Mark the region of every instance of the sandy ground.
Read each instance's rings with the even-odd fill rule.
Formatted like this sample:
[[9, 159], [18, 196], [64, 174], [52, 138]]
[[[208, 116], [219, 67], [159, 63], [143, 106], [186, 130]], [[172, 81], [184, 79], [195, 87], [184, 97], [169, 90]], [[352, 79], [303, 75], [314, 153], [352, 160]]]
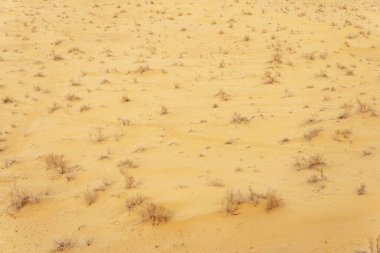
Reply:
[[[166, 252], [240, 252], [300, 252], [353, 252], [360, 249], [370, 252], [368, 238], [375, 238], [380, 232], [380, 78], [380, 3], [374, 0], [349, 1], [315, 0], [198, 1], [160, 0], [145, 1], [25, 0], [0, 0], [0, 252]], [[165, 209], [155, 216], [165, 221], [155, 226], [144, 215], [151, 202]], [[128, 209], [126, 205], [135, 196], [141, 196], [144, 203]], [[273, 209], [267, 210], [270, 192], [275, 190]], [[229, 202], [226, 196], [232, 192], [234, 199]], [[120, 171], [129, 179], [129, 186]], [[256, 193], [249, 195], [249, 188]]]

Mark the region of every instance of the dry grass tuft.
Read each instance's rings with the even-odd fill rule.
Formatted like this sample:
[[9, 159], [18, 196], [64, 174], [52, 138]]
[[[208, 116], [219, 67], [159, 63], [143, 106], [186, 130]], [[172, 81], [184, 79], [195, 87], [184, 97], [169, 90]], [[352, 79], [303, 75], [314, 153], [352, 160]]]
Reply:
[[307, 180], [307, 182], [312, 184], [324, 181], [328, 180], [327, 179], [327, 178], [324, 174], [323, 170], [321, 168], [319, 175], [315, 174], [311, 175]]
[[128, 173], [128, 169], [126, 168], [120, 168], [120, 170], [119, 170], [121, 174], [124, 178], [125, 182], [125, 187], [128, 189], [134, 188], [135, 186], [136, 181], [135, 180], [133, 176]]
[[230, 100], [231, 96], [225, 92], [225, 91], [221, 89], [220, 91], [219, 89], [219, 92], [215, 94], [215, 98], [216, 97], [221, 99], [219, 100], [226, 101]]
[[84, 194], [84, 199], [87, 205], [91, 205], [92, 204], [96, 201], [97, 197], [96, 191], [94, 190], [87, 190]]
[[300, 158], [296, 160], [295, 165], [298, 169], [298, 170], [307, 169], [318, 169], [322, 168], [326, 166], [326, 163], [324, 157], [320, 154], [314, 154], [307, 158], [305, 157]]
[[319, 135], [323, 130], [323, 128], [314, 128], [316, 129], [312, 129], [304, 133], [304, 138], [306, 141], [310, 141]]
[[265, 195], [266, 203], [266, 207], [265, 207], [268, 212], [273, 210], [283, 205], [283, 200], [277, 195], [276, 191], [272, 190], [268, 190], [266, 194]]
[[134, 210], [137, 206], [139, 206], [143, 204], [145, 200], [145, 196], [144, 198], [141, 194], [137, 194], [127, 199], [125, 203], [126, 208], [130, 211]]
[[357, 195], [364, 195], [368, 192], [366, 190], [366, 186], [363, 182], [357, 189], [356, 191]]
[[231, 122], [233, 124], [239, 124], [248, 123], [249, 121], [249, 119], [247, 117], [243, 116], [242, 116], [239, 114], [235, 112], [232, 117]]
[[8, 207], [8, 211], [11, 213], [14, 213], [19, 211], [24, 207], [30, 204], [32, 204], [38, 202], [38, 198], [31, 193], [27, 191], [23, 190], [21, 190], [15, 186], [14, 186], [11, 192], [10, 193], [10, 203]]
[[224, 207], [223, 208], [224, 212], [228, 215], [236, 215], [236, 211], [238, 210], [240, 204], [244, 203], [244, 199], [243, 196], [240, 191], [233, 192], [235, 191], [231, 190], [228, 190], [230, 191], [227, 191], [225, 196], [223, 200]]
[[54, 241], [55, 246], [54, 247], [51, 251], [52, 253], [55, 252], [62, 252], [70, 249], [74, 247], [75, 243], [72, 240], [68, 239], [58, 239]]
[[371, 112], [374, 113], [374, 110], [372, 106], [368, 103], [362, 102], [361, 100], [357, 99], [358, 111], [360, 113], [367, 113]]
[[166, 223], [172, 216], [172, 212], [168, 209], [157, 204], [153, 203], [148, 203], [141, 209], [139, 214], [143, 222], [148, 222], [152, 224], [153, 225], [158, 225], [162, 223]]
[[69, 172], [70, 172], [70, 167], [68, 166], [68, 162], [65, 160], [64, 155], [63, 155], [50, 154], [45, 157], [45, 164], [46, 162], [47, 169], [52, 169], [56, 171], [60, 174], [65, 174]]
[[137, 168], [138, 166], [135, 162], [129, 159], [124, 159], [126, 160], [122, 160], [118, 162], [117, 166], [120, 168]]

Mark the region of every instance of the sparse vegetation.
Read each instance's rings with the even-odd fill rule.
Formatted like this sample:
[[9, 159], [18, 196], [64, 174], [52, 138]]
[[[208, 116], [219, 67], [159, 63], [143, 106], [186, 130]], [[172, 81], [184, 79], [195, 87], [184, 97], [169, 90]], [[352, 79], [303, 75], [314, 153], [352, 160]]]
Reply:
[[130, 211], [134, 210], [136, 207], [141, 205], [145, 202], [145, 198], [140, 194], [137, 194], [133, 196], [128, 198], [125, 203], [126, 208]]
[[302, 157], [297, 159], [295, 163], [295, 167], [299, 170], [306, 169], [320, 169], [326, 166], [326, 163], [324, 158], [323, 155], [319, 154], [314, 154], [308, 157]]
[[142, 208], [139, 213], [142, 221], [151, 223], [153, 225], [158, 225], [162, 223], [166, 223], [172, 216], [173, 215], [171, 211], [170, 210], [155, 203], [146, 203]]
[[119, 170], [121, 174], [124, 178], [125, 182], [125, 187], [128, 189], [134, 188], [136, 182], [133, 176], [129, 174], [128, 169], [124, 167], [123, 168], [119, 168], [121, 169]]
[[8, 207], [8, 212], [13, 213], [20, 211], [22, 208], [30, 204], [32, 204], [38, 202], [38, 198], [35, 195], [28, 191], [19, 189], [16, 185], [15, 185], [10, 193], [10, 203]]
[[65, 155], [50, 154], [45, 157], [45, 161], [47, 168], [47, 169], [56, 171], [60, 174], [65, 174], [69, 172], [71, 168], [68, 165], [68, 163], [64, 156]]

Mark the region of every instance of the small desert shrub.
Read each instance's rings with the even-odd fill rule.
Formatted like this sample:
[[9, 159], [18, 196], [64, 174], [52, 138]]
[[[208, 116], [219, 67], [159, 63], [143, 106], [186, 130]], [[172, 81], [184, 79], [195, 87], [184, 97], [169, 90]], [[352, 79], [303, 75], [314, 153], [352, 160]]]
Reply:
[[232, 117], [231, 122], [233, 124], [239, 124], [248, 123], [249, 121], [249, 119], [248, 118], [237, 113], [234, 113]]
[[8, 207], [8, 211], [11, 213], [17, 212], [27, 205], [32, 204], [38, 202], [38, 198], [31, 193], [25, 190], [21, 190], [15, 186], [10, 193], [10, 203]]
[[300, 158], [296, 160], [295, 165], [298, 169], [298, 170], [307, 169], [318, 169], [322, 168], [326, 166], [326, 164], [325, 160], [323, 156], [319, 154], [314, 154], [307, 158], [305, 157]]
[[126, 103], [130, 101], [129, 97], [125, 95], [124, 95], [121, 100], [122, 103]]
[[55, 112], [56, 111], [61, 108], [57, 103], [55, 103], [50, 107], [48, 109], [48, 113], [50, 113], [50, 114]]
[[124, 159], [126, 160], [122, 160], [118, 162], [117, 166], [120, 168], [137, 168], [138, 166], [135, 162], [129, 159]]
[[227, 191], [225, 196], [222, 202], [223, 204], [223, 208], [224, 212], [228, 215], [235, 215], [237, 210], [238, 210], [240, 204], [244, 203], [244, 199], [240, 191], [233, 192], [235, 191], [232, 190], [228, 190], [230, 191]]
[[315, 114], [311, 115], [308, 119], [307, 118], [304, 122], [305, 125], [314, 124], [320, 121], [318, 118], [319, 117]]
[[207, 184], [208, 186], [219, 187], [223, 187], [225, 186], [223, 182], [218, 179], [211, 179]]
[[318, 136], [323, 130], [323, 128], [314, 128], [316, 129], [312, 129], [304, 133], [304, 138], [306, 141], [310, 141], [314, 138]]
[[363, 113], [374, 112], [374, 111], [373, 107], [369, 104], [361, 101], [362, 100], [357, 99], [358, 111], [359, 113]]
[[274, 84], [279, 82], [276, 77], [277, 76], [274, 76], [271, 72], [267, 71], [266, 71], [263, 76], [262, 79], [264, 84]]
[[311, 175], [307, 180], [307, 182], [312, 184], [327, 180], [326, 176], [325, 176], [323, 171], [321, 168], [319, 175], [315, 174]]
[[130, 189], [134, 187], [136, 182], [133, 176], [128, 173], [128, 169], [126, 168], [120, 168], [120, 170], [119, 170], [121, 174], [124, 178], [125, 182], [125, 187], [128, 189]]
[[342, 142], [344, 140], [349, 140], [351, 138], [352, 132], [352, 131], [348, 129], [343, 129], [345, 130], [336, 130], [334, 135], [333, 138], [335, 141]]
[[266, 205], [265, 207], [268, 212], [273, 210], [283, 205], [283, 200], [277, 195], [276, 191], [272, 190], [268, 190], [266, 194], [265, 193]]
[[144, 203], [145, 199], [142, 195], [138, 194], [135, 194], [137, 195], [131, 197], [126, 200], [125, 205], [128, 210], [131, 211], [136, 207], [142, 205]]
[[12, 98], [8, 96], [7, 96], [3, 98], [2, 97], [2, 102], [5, 104], [9, 104], [14, 102], [16, 101]]
[[58, 55], [54, 55], [53, 60], [56, 61], [60, 61], [64, 59], [62, 56]]
[[54, 240], [54, 248], [50, 251], [53, 252], [62, 252], [70, 249], [74, 247], [74, 242], [72, 240], [68, 239], [56, 239], [58, 240]]
[[357, 189], [356, 191], [357, 195], [365, 195], [366, 193], [366, 186], [363, 182]]
[[87, 205], [91, 205], [92, 204], [96, 201], [97, 197], [96, 191], [94, 190], [87, 190], [84, 194], [84, 199]]
[[94, 142], [97, 143], [101, 143], [105, 141], [106, 140], [106, 136], [103, 133], [103, 128], [99, 128], [101, 127], [97, 128], [96, 127], [96, 132], [94, 138]]
[[225, 92], [225, 91], [221, 89], [220, 91], [219, 89], [219, 92], [215, 94], [215, 97], [217, 97], [221, 99], [222, 101], [226, 101], [230, 100], [230, 98], [231, 96]]
[[168, 221], [171, 217], [172, 216], [172, 212], [164, 207], [154, 203], [148, 203], [141, 209], [139, 214], [143, 222], [148, 222], [152, 224], [153, 225], [159, 225], [160, 223], [164, 223]]
[[72, 94], [67, 94], [65, 98], [67, 99], [65, 100], [72, 102], [81, 100], [80, 99], [80, 97], [76, 96], [78, 95]]
[[248, 189], [248, 194], [247, 201], [250, 203], [254, 204], [254, 206], [256, 206], [260, 203], [260, 199], [265, 199], [265, 195], [260, 194], [256, 192], [250, 187]]
[[70, 171], [70, 167], [68, 165], [67, 161], [65, 160], [64, 155], [63, 155], [50, 154], [45, 157], [45, 161], [47, 168], [47, 169], [51, 169], [55, 170], [60, 174], [64, 174], [69, 172]]
[[369, 247], [370, 253], [380, 253], [380, 235], [376, 238], [376, 242], [372, 239], [369, 240]]
[[167, 107], [163, 106], [161, 106], [161, 110], [160, 113], [161, 115], [165, 115], [168, 114], [168, 110]]
[[90, 106], [86, 105], [82, 105], [79, 110], [81, 112], [87, 111], [90, 110]]

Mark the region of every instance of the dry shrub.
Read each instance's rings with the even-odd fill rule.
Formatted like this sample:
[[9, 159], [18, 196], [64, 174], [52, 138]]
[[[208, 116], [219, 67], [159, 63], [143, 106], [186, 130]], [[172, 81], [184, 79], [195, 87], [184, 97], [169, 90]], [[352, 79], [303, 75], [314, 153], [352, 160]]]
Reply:
[[55, 247], [50, 251], [53, 252], [62, 252], [70, 249], [73, 248], [75, 243], [70, 239], [66, 239], [68, 238], [64, 239], [60, 239], [54, 240]]
[[232, 117], [231, 123], [234, 124], [239, 124], [248, 123], [249, 121], [249, 119], [247, 117], [243, 116], [242, 116], [239, 114], [235, 112]]
[[124, 159], [126, 160], [122, 160], [118, 162], [117, 167], [122, 168], [137, 168], [138, 166], [135, 162], [129, 159]]
[[357, 195], [365, 195], [367, 191], [366, 190], [366, 186], [363, 182], [357, 189], [356, 191]]
[[327, 180], [327, 178], [324, 174], [323, 170], [321, 168], [319, 175], [315, 174], [311, 175], [307, 180], [307, 182], [312, 184]]
[[218, 179], [212, 179], [210, 180], [209, 180], [207, 184], [208, 186], [219, 187], [223, 187], [225, 186], [223, 182]]
[[310, 141], [314, 138], [318, 136], [323, 130], [323, 128], [314, 128], [316, 129], [312, 129], [304, 133], [304, 138], [306, 141]]
[[163, 106], [161, 106], [161, 110], [160, 113], [161, 115], [165, 115], [168, 114], [168, 110], [167, 107]]
[[266, 71], [263, 76], [262, 79], [264, 84], [272, 84], [279, 83], [278, 79], [277, 78], [278, 75], [274, 76], [271, 72], [267, 71]]
[[352, 132], [352, 131], [348, 129], [343, 129], [345, 130], [336, 130], [334, 135], [333, 138], [336, 141], [341, 142], [345, 140], [349, 140], [351, 138]]
[[11, 213], [14, 213], [19, 211], [24, 207], [30, 204], [32, 204], [38, 202], [38, 198], [28, 191], [24, 190], [21, 190], [15, 186], [14, 186], [11, 192], [10, 193], [10, 203], [8, 207], [8, 211]]
[[264, 196], [263, 195], [256, 192], [250, 187], [248, 189], [249, 192], [248, 193], [247, 201], [250, 203], [254, 204], [254, 206], [256, 206], [260, 203], [260, 199], [264, 199], [266, 197]]
[[372, 106], [368, 103], [362, 102], [361, 100], [357, 99], [358, 111], [359, 113], [363, 113], [374, 112], [374, 110]]
[[230, 100], [230, 98], [231, 96], [225, 92], [225, 91], [221, 89], [220, 91], [219, 89], [219, 92], [215, 94], [215, 97], [217, 97], [221, 99], [222, 101], [226, 101]]
[[121, 174], [124, 178], [125, 182], [125, 187], [128, 189], [134, 188], [136, 182], [133, 176], [128, 173], [128, 169], [126, 168], [120, 168], [120, 170], [119, 170]]
[[322, 168], [326, 166], [326, 163], [324, 157], [320, 154], [314, 154], [307, 158], [305, 157], [300, 158], [296, 160], [295, 165], [298, 169], [298, 170], [307, 169], [318, 169]]
[[78, 95], [72, 94], [67, 94], [65, 98], [67, 99], [65, 100], [72, 102], [81, 100], [80, 99], [80, 97], [76, 96]]
[[91, 205], [92, 204], [96, 201], [97, 197], [96, 191], [94, 190], [87, 190], [84, 194], [84, 199], [87, 205]]
[[168, 221], [172, 216], [172, 212], [168, 209], [157, 204], [153, 203], [148, 203], [140, 210], [139, 214], [143, 222], [148, 222], [152, 224], [153, 225], [159, 225], [160, 223], [164, 223]]
[[130, 101], [129, 97], [125, 95], [124, 95], [121, 100], [122, 103], [126, 103]]
[[376, 241], [372, 240], [374, 239], [369, 239], [369, 253], [380, 253], [380, 234], [376, 239]]
[[268, 190], [266, 194], [265, 195], [266, 203], [266, 207], [265, 207], [268, 212], [273, 210], [283, 205], [283, 200], [277, 195], [276, 191], [272, 190]]
[[64, 155], [63, 155], [50, 154], [45, 157], [45, 161], [47, 168], [47, 169], [51, 169], [55, 170], [60, 174], [65, 174], [69, 172], [70, 171], [70, 167], [68, 166], [68, 162], [65, 160]]
[[126, 208], [130, 211], [134, 210], [135, 208], [135, 207], [139, 206], [143, 204], [145, 200], [145, 196], [144, 198], [141, 194], [137, 194], [127, 199], [125, 203]]
[[240, 204], [244, 203], [244, 199], [240, 191], [233, 192], [235, 191], [231, 190], [228, 190], [230, 191], [227, 191], [225, 196], [223, 200], [223, 205], [224, 205], [223, 209], [226, 214], [229, 215], [235, 215], [237, 210], [238, 210]]

